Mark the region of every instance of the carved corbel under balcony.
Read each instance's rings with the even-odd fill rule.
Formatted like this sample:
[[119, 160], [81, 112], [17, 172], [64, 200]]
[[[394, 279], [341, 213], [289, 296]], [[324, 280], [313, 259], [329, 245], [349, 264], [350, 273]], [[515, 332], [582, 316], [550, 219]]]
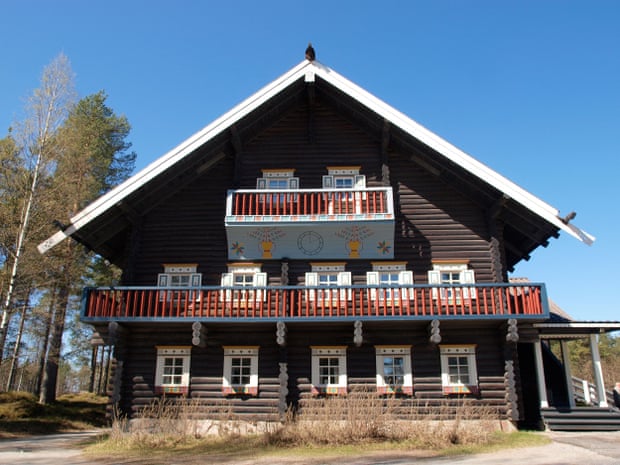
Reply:
[[507, 320], [507, 326], [506, 341], [510, 343], [514, 343], [518, 342], [519, 338], [517, 323], [517, 320], [513, 318]]
[[358, 347], [362, 345], [363, 339], [362, 321], [357, 319], [354, 323], [354, 333], [353, 340], [354, 344]]
[[278, 345], [282, 347], [286, 346], [286, 338], [287, 330], [286, 325], [283, 321], [279, 320], [276, 324], [276, 340]]
[[429, 339], [430, 343], [435, 344], [439, 344], [442, 340], [440, 332], [440, 321], [436, 319], [432, 320], [428, 327]]
[[206, 347], [207, 341], [207, 328], [203, 324], [197, 321], [192, 324], [192, 344], [202, 348]]

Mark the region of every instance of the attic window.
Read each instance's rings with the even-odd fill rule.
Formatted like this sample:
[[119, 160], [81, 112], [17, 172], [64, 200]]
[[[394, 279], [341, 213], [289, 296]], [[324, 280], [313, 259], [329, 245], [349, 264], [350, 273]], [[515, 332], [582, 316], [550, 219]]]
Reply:
[[260, 190], [265, 189], [281, 190], [298, 189], [299, 187], [299, 178], [294, 176], [295, 169], [262, 169], [262, 178], [257, 178], [257, 186], [256, 188]]
[[366, 183], [365, 176], [359, 174], [360, 166], [345, 166], [341, 167], [327, 167], [328, 175], [323, 176], [323, 188], [328, 189], [343, 189], [366, 188]]

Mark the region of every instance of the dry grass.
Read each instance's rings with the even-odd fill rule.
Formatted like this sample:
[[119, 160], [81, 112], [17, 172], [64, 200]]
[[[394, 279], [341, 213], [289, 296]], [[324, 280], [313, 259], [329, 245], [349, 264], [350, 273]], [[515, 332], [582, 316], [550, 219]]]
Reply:
[[[131, 421], [118, 415], [114, 421], [107, 441], [101, 448], [109, 450], [133, 451], [177, 449], [204, 447], [226, 449], [228, 443], [238, 446], [249, 442], [254, 450], [258, 443], [264, 449], [289, 448], [341, 447], [349, 445], [396, 444], [400, 447], [430, 450], [460, 445], [476, 445], [490, 443], [498, 427], [497, 414], [491, 409], [477, 406], [463, 399], [456, 408], [453, 402], [430, 406], [425, 403], [412, 401], [404, 410], [398, 399], [384, 398], [373, 392], [357, 391], [344, 396], [310, 399], [296, 413], [290, 412], [284, 422], [270, 424], [262, 429], [235, 416], [224, 403], [207, 407], [197, 399], [160, 399], [147, 406]], [[196, 421], [207, 416], [211, 421]]]

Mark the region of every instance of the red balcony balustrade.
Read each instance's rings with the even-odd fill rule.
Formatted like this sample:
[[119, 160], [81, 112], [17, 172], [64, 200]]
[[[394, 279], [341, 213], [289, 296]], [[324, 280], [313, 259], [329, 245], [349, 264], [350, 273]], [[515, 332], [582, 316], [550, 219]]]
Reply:
[[366, 215], [389, 214], [393, 213], [392, 188], [367, 188], [350, 190], [339, 189], [333, 190], [319, 189], [277, 190], [241, 190], [229, 191], [227, 210], [227, 217], [262, 216], [309, 216], [332, 215]]
[[335, 287], [331, 288], [291, 286], [252, 288], [243, 287], [153, 288], [120, 287], [114, 288], [86, 288], [83, 303], [82, 318], [86, 321], [109, 320], [165, 320], [174, 319], [229, 320], [251, 320], [283, 319], [288, 320], [353, 318], [357, 319], [372, 318], [407, 318], [411, 319], [446, 318], [461, 318], [526, 317], [538, 319], [549, 316], [544, 284], [478, 284], [466, 287], [417, 285], [392, 287], [363, 286]]

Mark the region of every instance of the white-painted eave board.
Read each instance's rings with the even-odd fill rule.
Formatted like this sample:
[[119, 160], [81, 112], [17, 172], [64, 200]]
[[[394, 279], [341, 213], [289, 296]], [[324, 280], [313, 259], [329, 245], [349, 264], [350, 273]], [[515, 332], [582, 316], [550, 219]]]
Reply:
[[559, 217], [559, 211], [553, 207], [448, 142], [405, 115], [332, 70], [316, 62], [316, 74], [381, 116], [463, 168], [467, 171], [483, 180], [557, 227], [590, 246], [596, 238], [575, 226], [563, 222]]
[[69, 227], [64, 231], [59, 231], [38, 246], [38, 250], [43, 253], [50, 249], [94, 219], [214, 137], [231, 126], [303, 76], [309, 82], [315, 74], [384, 118], [476, 176], [485, 181], [560, 229], [565, 231], [586, 244], [593, 244], [594, 237], [574, 226], [560, 221], [558, 210], [531, 194], [430, 131], [400, 112], [321, 63], [304, 60], [292, 69], [245, 100], [167, 153], [72, 217]]

